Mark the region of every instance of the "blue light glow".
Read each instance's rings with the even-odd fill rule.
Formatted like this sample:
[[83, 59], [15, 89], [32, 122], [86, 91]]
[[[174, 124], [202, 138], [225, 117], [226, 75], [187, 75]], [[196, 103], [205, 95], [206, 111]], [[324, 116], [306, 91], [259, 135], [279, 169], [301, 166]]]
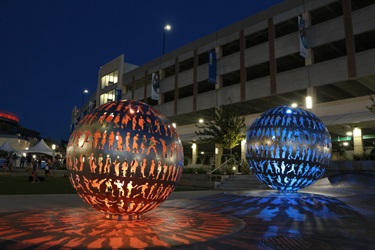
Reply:
[[295, 192], [300, 189], [308, 186], [312, 184], [324, 174], [326, 166], [329, 164], [331, 156], [331, 138], [324, 124], [314, 114], [307, 110], [297, 107], [293, 109], [287, 106], [282, 106], [268, 110], [256, 119], [247, 131], [246, 140], [246, 158], [252, 171], [258, 179], [270, 187], [278, 190], [282, 192]]

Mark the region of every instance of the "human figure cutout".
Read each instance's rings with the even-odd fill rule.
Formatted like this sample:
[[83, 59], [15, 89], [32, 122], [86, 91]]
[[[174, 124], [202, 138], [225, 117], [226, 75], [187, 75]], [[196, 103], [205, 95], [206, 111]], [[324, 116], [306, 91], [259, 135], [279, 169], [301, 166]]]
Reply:
[[120, 196], [124, 196], [124, 191], [123, 187], [124, 185], [124, 181], [120, 182], [120, 181], [118, 178], [115, 183], [114, 181], [114, 186], [115, 184], [119, 192], [119, 196], [122, 197]]
[[135, 197], [132, 198], [138, 197], [136, 196], [142, 195], [142, 198], [146, 198], [146, 190], [149, 188], [148, 183], [147, 181], [146, 183], [137, 187], [137, 189], [141, 189], [140, 193], [139, 193], [133, 196]]
[[141, 153], [144, 154], [145, 152], [145, 151], [147, 144], [147, 139], [146, 135], [143, 135], [141, 142], [141, 147], [140, 145], [141, 149]]
[[121, 166], [123, 168], [121, 168], [123, 176], [124, 177], [126, 177], [129, 164], [128, 163], [126, 159], [125, 159]]
[[120, 113], [118, 113], [115, 117], [113, 122], [114, 124], [114, 128], [118, 128], [121, 126], [119, 125], [120, 119]]
[[147, 159], [145, 158], [143, 158], [141, 166], [141, 174], [143, 178], [146, 178], [145, 174], [145, 170], [147, 165]]
[[144, 118], [141, 116], [140, 115], [138, 122], [138, 126], [139, 126], [138, 130], [144, 130], [144, 126], [145, 122]]
[[133, 138], [133, 146], [132, 144], [133, 153], [139, 153], [138, 148], [138, 146], [139, 134], [136, 134]]
[[137, 121], [136, 116], [133, 116], [132, 121], [132, 130], [135, 131], [137, 126]]
[[101, 143], [101, 147], [99, 148], [104, 149], [105, 143], [106, 143], [107, 135], [107, 131], [104, 131], [102, 136]]
[[104, 165], [104, 171], [102, 172], [109, 174], [110, 172], [111, 159], [109, 155], [107, 155], [106, 161]]
[[99, 154], [98, 161], [98, 167], [99, 165], [98, 173], [101, 174], [103, 169], [103, 158], [102, 154]]
[[156, 164], [154, 159], [152, 159], [151, 162], [149, 173], [148, 177], [149, 179], [152, 175], [153, 179], [155, 179], [155, 173], [154, 175], [155, 170], [155, 166]]
[[111, 192], [111, 193], [113, 197], [113, 193], [114, 191], [112, 185], [112, 179], [108, 179], [105, 184], [106, 185], [106, 189], [105, 192], [108, 193], [106, 192]]
[[131, 119], [129, 115], [126, 113], [125, 116], [124, 115], [121, 121], [121, 128], [127, 127], [128, 123]]
[[126, 198], [130, 198], [131, 192], [132, 192], [133, 188], [137, 187], [137, 185], [133, 186], [133, 182], [131, 180], [127, 185], [127, 194]]
[[112, 150], [114, 149], [114, 145], [115, 135], [113, 131], [111, 131], [109, 136], [108, 145], [108, 150]]
[[117, 150], [118, 150], [122, 151], [123, 149], [123, 139], [120, 132], [118, 130], [116, 133], [117, 145], [116, 151]]
[[128, 132], [126, 133], [125, 142], [125, 149], [127, 152], [131, 152], [130, 143], [130, 132]]
[[114, 162], [114, 167], [115, 175], [118, 176], [120, 175], [120, 163], [121, 163], [119, 159], [116, 159]]
[[114, 115], [112, 112], [110, 115], [109, 114], [105, 120], [106, 122], [106, 127], [109, 126], [109, 125], [112, 121], [114, 119]]
[[89, 141], [89, 136], [90, 138], [91, 132], [88, 130], [87, 130], [84, 132], [85, 136], [85, 137], [81, 146], [81, 149], [85, 144], [85, 143]]
[[162, 157], [167, 158], [167, 146], [165, 140], [164, 141], [161, 137], [159, 140], [160, 140], [162, 147]]
[[149, 155], [152, 148], [152, 151], [153, 149], [155, 155], [157, 155], [156, 144], [159, 143], [154, 137], [153, 135], [149, 140], [149, 146], [147, 151], [147, 155]]

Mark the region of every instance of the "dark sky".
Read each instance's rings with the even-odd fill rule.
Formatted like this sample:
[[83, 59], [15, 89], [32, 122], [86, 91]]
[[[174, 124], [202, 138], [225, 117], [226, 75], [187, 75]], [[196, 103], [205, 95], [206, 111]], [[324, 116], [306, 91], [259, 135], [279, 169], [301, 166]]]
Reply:
[[163, 27], [168, 23], [172, 26], [172, 30], [166, 34], [166, 53], [189, 43], [276, 4], [282, 0], [0, 0], [0, 110], [14, 113], [20, 118], [20, 126], [40, 132], [43, 138], [69, 139], [72, 107], [82, 105], [83, 90], [87, 88], [92, 95], [96, 89], [98, 69], [102, 65], [122, 54], [125, 54], [125, 61], [137, 65], [142, 65], [161, 56]]

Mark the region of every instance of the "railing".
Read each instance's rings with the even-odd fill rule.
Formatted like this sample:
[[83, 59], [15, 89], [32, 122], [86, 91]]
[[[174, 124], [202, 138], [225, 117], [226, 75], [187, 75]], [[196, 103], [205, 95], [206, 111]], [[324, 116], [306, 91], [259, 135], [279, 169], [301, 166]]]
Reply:
[[223, 163], [217, 167], [209, 173], [208, 173], [210, 177], [210, 191], [212, 187], [211, 183], [212, 185], [212, 174], [217, 170], [220, 168], [221, 168], [225, 165], [226, 166], [228, 166], [228, 163], [232, 161], [235, 162], [235, 159], [234, 158], [230, 158]]

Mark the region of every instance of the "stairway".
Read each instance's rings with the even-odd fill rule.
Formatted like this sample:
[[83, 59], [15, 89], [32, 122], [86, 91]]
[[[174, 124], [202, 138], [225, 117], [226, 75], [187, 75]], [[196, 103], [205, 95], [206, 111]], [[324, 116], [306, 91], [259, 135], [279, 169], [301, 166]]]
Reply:
[[229, 178], [224, 181], [219, 185], [218, 185], [216, 189], [219, 190], [227, 191], [242, 190], [260, 190], [269, 189], [268, 187], [261, 182], [253, 175], [230, 175]]

